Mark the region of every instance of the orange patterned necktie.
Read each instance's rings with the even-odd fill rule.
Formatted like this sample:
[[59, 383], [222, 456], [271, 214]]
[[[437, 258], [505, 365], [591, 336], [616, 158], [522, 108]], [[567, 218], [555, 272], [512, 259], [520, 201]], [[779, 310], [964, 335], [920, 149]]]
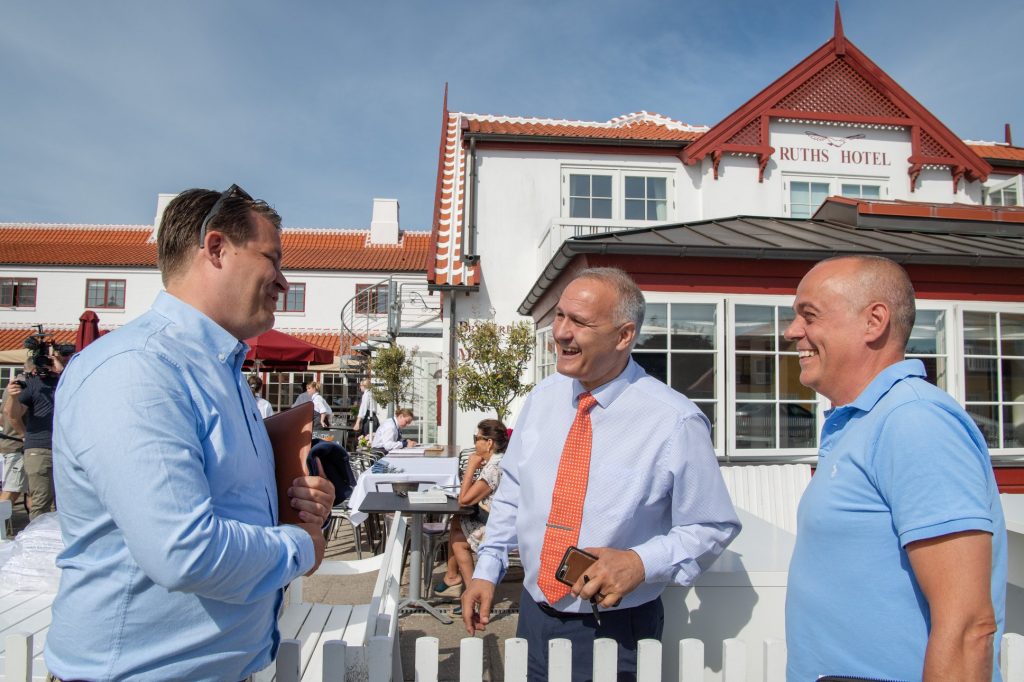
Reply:
[[554, 578], [567, 547], [576, 545], [579, 535], [588, 482], [592, 444], [592, 432], [590, 409], [598, 402], [588, 391], [580, 395], [576, 417], [571, 426], [563, 448], [552, 496], [552, 501], [542, 548], [538, 584], [548, 603], [553, 605], [569, 593], [569, 586]]

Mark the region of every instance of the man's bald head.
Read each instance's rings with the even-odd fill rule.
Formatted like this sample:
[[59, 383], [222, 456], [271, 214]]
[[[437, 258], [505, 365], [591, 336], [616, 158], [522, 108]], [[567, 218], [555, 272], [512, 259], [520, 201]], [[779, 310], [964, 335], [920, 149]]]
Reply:
[[901, 266], [890, 259], [878, 256], [858, 255], [856, 256], [840, 256], [827, 259], [819, 263], [849, 262], [854, 266], [848, 280], [850, 287], [846, 294], [849, 298], [852, 309], [859, 310], [876, 301], [884, 303], [890, 310], [890, 326], [893, 339], [899, 342], [901, 347], [905, 347], [909, 339], [916, 317], [915, 293], [909, 276]]

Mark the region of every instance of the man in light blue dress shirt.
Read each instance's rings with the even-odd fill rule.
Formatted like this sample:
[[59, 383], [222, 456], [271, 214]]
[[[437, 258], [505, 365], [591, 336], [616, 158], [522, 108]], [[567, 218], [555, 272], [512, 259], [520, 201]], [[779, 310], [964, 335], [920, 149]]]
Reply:
[[[643, 293], [624, 272], [603, 267], [583, 271], [565, 289], [556, 308], [552, 334], [558, 346], [557, 374], [542, 381], [527, 398], [501, 466], [504, 475], [494, 497], [473, 580], [462, 597], [463, 617], [469, 633], [484, 629], [489, 620], [495, 584], [502, 579], [508, 564], [508, 552], [518, 546], [525, 574], [517, 635], [528, 639], [530, 680], [547, 679], [547, 640], [566, 637], [573, 643], [573, 679], [591, 679], [593, 638], [608, 637], [618, 640], [620, 679], [633, 679], [638, 639], [660, 638], [664, 618], [659, 596], [668, 584], [689, 585], [710, 565], [738, 533], [740, 525], [723, 482], [710, 438], [710, 424], [702, 412], [685, 397], [649, 375], [629, 357], [644, 317]], [[598, 402], [591, 410], [592, 440], [588, 481], [577, 545], [598, 557], [565, 598], [549, 605], [537, 583], [541, 552], [563, 445], [575, 416], [580, 395], [588, 390]], [[591, 598], [599, 605], [601, 623], [592, 614]]]
[[1007, 544], [1005, 523], [985, 439], [969, 415], [950, 395], [927, 381], [921, 360], [904, 360], [904, 351], [915, 321], [915, 293], [907, 273], [893, 261], [877, 257], [844, 257], [820, 262], [801, 280], [793, 307], [796, 316], [784, 335], [797, 344], [801, 382], [832, 401], [822, 430], [817, 469], [799, 504], [797, 538], [789, 572], [786, 611], [788, 681], [805, 682], [826, 675], [898, 680], [998, 681], [998, 641], [1003, 626], [1007, 571]]
[[239, 681], [270, 664], [280, 641], [275, 618], [287, 583], [319, 566], [325, 546], [321, 527], [334, 501], [333, 486], [321, 477], [296, 478], [289, 493], [303, 524], [279, 526], [273, 452], [253, 395], [240, 371], [248, 347], [241, 341], [272, 328], [277, 300], [288, 288], [281, 270], [280, 216], [233, 185], [227, 192], [188, 190], [168, 204], [158, 233], [158, 259], [165, 287], [147, 313], [87, 347], [64, 371], [57, 397], [54, 443], [55, 475], [65, 549], [57, 559], [62, 575], [44, 657], [53, 676], [66, 680], [146, 680]]

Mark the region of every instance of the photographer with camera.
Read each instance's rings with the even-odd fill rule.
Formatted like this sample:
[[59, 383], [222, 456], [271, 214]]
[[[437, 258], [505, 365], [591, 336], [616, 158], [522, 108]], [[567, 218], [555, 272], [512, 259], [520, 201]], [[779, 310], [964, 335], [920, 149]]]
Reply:
[[[0, 501], [9, 501], [14, 505], [23, 494], [27, 494], [29, 490], [23, 467], [24, 431], [10, 419], [7, 406], [13, 399], [6, 387], [0, 399], [0, 451], [3, 455], [3, 488], [0, 492]], [[30, 365], [26, 360], [25, 367], [25, 372], [18, 373], [15, 377], [15, 381], [25, 382], [26, 372], [30, 371]]]
[[53, 510], [55, 501], [53, 475], [52, 438], [55, 391], [65, 364], [75, 350], [73, 346], [51, 343], [41, 332], [26, 339], [26, 346], [35, 353], [30, 360], [32, 367], [31, 372], [24, 380], [14, 379], [7, 387], [9, 398], [4, 404], [4, 417], [10, 421], [14, 429], [24, 434], [24, 446], [23, 467], [27, 480], [30, 498], [30, 519]]

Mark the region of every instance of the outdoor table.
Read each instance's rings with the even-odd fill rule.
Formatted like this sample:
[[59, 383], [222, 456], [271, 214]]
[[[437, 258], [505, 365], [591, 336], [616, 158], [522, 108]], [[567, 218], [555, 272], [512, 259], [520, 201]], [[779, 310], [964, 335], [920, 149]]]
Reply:
[[360, 474], [349, 501], [351, 523], [360, 525], [367, 517], [368, 510], [363, 507], [363, 500], [368, 494], [376, 492], [378, 483], [418, 481], [434, 483], [440, 486], [453, 486], [458, 484], [458, 459], [450, 457], [410, 456], [401, 457], [395, 456], [388, 456], [379, 460], [402, 469], [404, 473], [378, 474], [368, 470]]
[[411, 516], [410, 574], [409, 579], [408, 597], [399, 603], [399, 610], [407, 606], [418, 606], [445, 624], [452, 624], [452, 619], [443, 614], [421, 598], [421, 564], [423, 515], [430, 513], [467, 515], [473, 513], [474, 507], [462, 507], [456, 499], [449, 497], [445, 503], [437, 504], [421, 504], [411, 503], [407, 497], [391, 492], [370, 492], [365, 495], [360, 507], [361, 511], [372, 513], [397, 512]]

